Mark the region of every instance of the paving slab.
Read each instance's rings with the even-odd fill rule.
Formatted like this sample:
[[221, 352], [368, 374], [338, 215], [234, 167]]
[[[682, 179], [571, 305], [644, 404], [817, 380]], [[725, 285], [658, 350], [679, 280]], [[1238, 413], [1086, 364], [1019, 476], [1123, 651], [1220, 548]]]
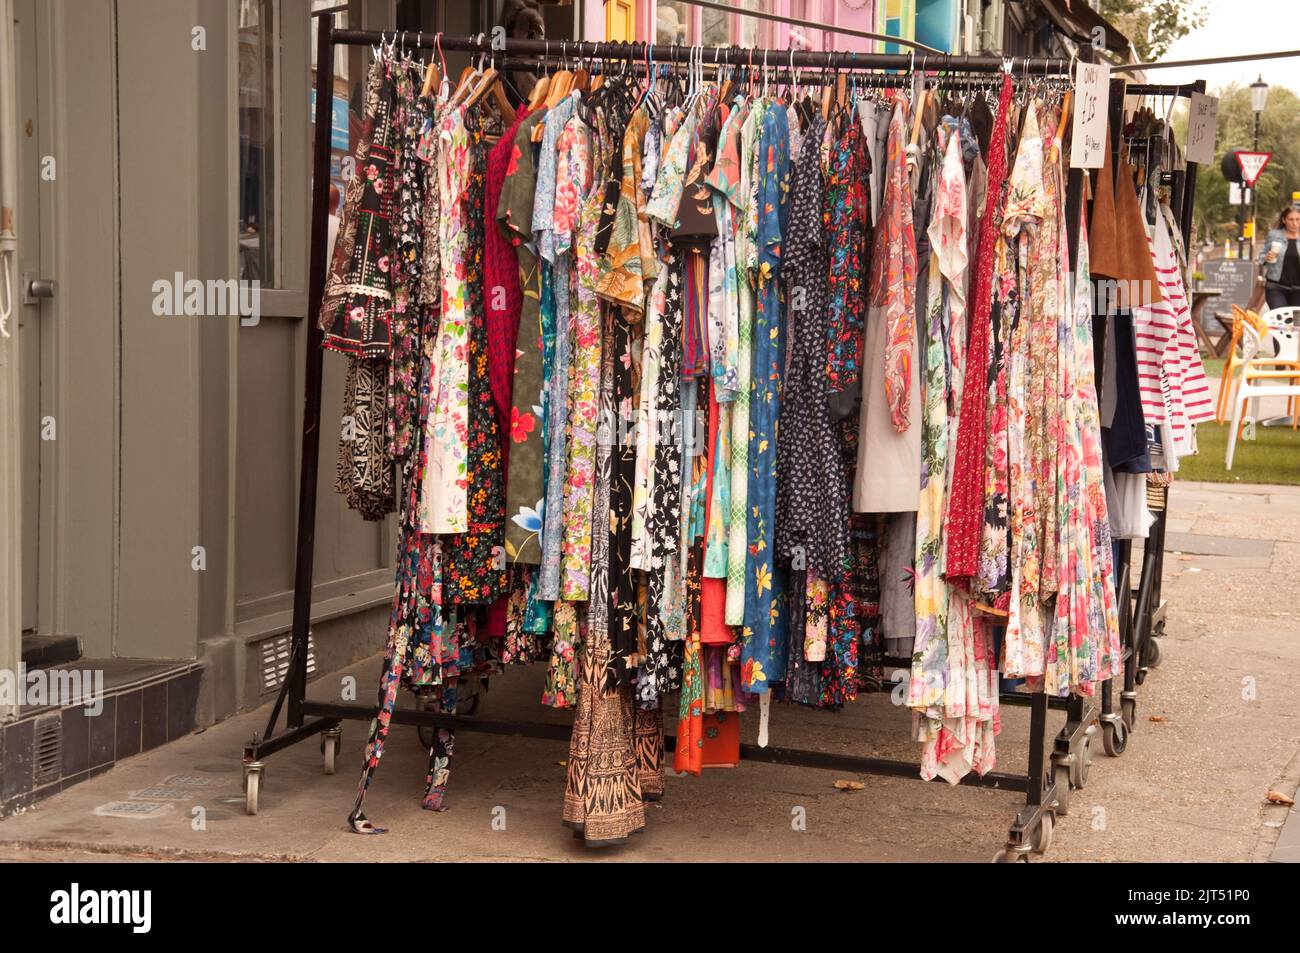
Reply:
[[1271, 559], [1274, 546], [1274, 540], [1246, 539], [1230, 536], [1218, 536], [1184, 532], [1175, 532], [1166, 530], [1166, 553], [1254, 558], [1266, 560]]
[[[324, 776], [315, 738], [269, 758], [258, 816], [245, 816], [240, 785], [240, 746], [265, 723], [265, 707], [120, 763], [112, 770], [0, 822], [0, 861], [70, 860], [435, 861], [860, 860], [987, 861], [1001, 844], [1023, 797], [1010, 792], [891, 777], [854, 777], [862, 790], [836, 791], [837, 772], [750, 763], [689, 778], [669, 778], [665, 800], [648, 808], [647, 830], [619, 849], [588, 850], [559, 824], [568, 748], [563, 742], [459, 732], [446, 813], [432, 814], [418, 807], [427, 759], [414, 728], [396, 726], [366, 802], [367, 815], [392, 832], [379, 838], [354, 835], [344, 825], [356, 791], [366, 725], [348, 721], [337, 774]], [[1212, 484], [1174, 485], [1170, 513], [1198, 521], [1218, 511], [1239, 514], [1186, 542], [1192, 561], [1166, 557], [1164, 591], [1169, 607], [1162, 663], [1139, 689], [1137, 727], [1122, 758], [1106, 757], [1097, 739], [1088, 786], [1075, 794], [1070, 815], [1059, 820], [1049, 861], [1259, 861], [1292, 856], [1294, 818], [1264, 800], [1270, 789], [1293, 797], [1300, 778], [1300, 691], [1300, 607], [1289, 596], [1300, 590], [1300, 509], [1270, 506], [1277, 487], [1258, 493]], [[883, 694], [866, 697], [837, 714], [773, 706], [772, 744], [915, 761], [909, 715]], [[567, 723], [570, 715], [540, 707], [543, 665], [493, 678], [481, 717]], [[313, 697], [336, 698], [354, 681], [360, 698], [370, 696], [381, 664], [375, 657], [312, 682]], [[1026, 770], [1027, 710], [1004, 707], [998, 771]], [[756, 717], [750, 712], [741, 721], [746, 740], [754, 740]]]

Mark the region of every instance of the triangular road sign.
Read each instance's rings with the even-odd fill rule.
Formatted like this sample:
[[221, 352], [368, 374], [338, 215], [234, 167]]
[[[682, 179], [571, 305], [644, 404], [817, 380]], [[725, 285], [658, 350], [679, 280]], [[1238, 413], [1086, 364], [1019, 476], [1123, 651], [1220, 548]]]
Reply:
[[1242, 170], [1243, 180], [1248, 187], [1253, 187], [1271, 157], [1271, 152], [1250, 152], [1240, 151], [1235, 154]]

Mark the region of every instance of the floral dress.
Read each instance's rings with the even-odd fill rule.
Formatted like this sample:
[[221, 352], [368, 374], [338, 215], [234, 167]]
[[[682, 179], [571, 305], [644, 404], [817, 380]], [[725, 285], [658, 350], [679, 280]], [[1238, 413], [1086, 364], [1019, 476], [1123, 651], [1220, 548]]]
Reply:
[[[461, 489], [466, 498], [467, 522], [464, 531], [447, 538], [444, 548], [446, 578], [444, 592], [447, 604], [489, 604], [505, 593], [507, 583], [504, 558], [504, 472], [496, 406], [491, 387], [487, 322], [482, 283], [484, 219], [480, 213], [467, 216], [465, 229], [468, 239], [463, 262], [466, 290], [467, 339], [465, 345], [466, 474]], [[477, 211], [482, 209], [486, 177], [486, 158], [481, 118], [477, 112], [468, 118], [469, 140], [466, 156], [465, 207]]]
[[480, 217], [468, 204], [471, 133], [463, 106], [448, 110], [439, 127], [442, 145], [438, 183], [443, 214], [440, 226], [442, 297], [431, 411], [425, 423], [428, 460], [421, 500], [421, 525], [424, 532], [450, 534], [468, 531], [467, 473], [470, 404], [469, 393], [469, 258], [471, 254], [471, 222]]
[[826, 379], [829, 392], [851, 391], [857, 386], [862, 362], [866, 298], [865, 278], [868, 231], [868, 152], [860, 123], [849, 120], [840, 136], [835, 137], [827, 170], [825, 214], [824, 224], [829, 252], [829, 308], [826, 332]]
[[570, 157], [564, 176], [576, 185], [578, 202], [575, 215], [568, 219], [574, 258], [575, 287], [571, 334], [574, 357], [569, 379], [568, 456], [567, 478], [564, 488], [564, 530], [562, 548], [562, 598], [585, 601], [589, 596], [593, 523], [592, 497], [595, 485], [596, 449], [602, 345], [600, 307], [597, 296], [598, 262], [595, 250], [596, 236], [603, 199], [603, 182], [597, 182], [593, 170], [600, 157], [593, 158], [580, 120], [575, 116], [569, 124], [573, 131], [573, 142], [569, 146]]
[[786, 568], [774, 558], [776, 499], [776, 456], [785, 346], [783, 330], [781, 288], [782, 243], [788, 219], [789, 170], [789, 131], [786, 110], [776, 107], [765, 112], [759, 150], [759, 213], [757, 239], [759, 260], [754, 328], [753, 371], [750, 397], [748, 514], [742, 683], [746, 690], [761, 695], [784, 676], [787, 645]]
[[[981, 530], [985, 484], [983, 478], [988, 425], [986, 408], [982, 400], [962, 400], [957, 440], [954, 449], [954, 477], [948, 511], [945, 570], [950, 580], [971, 580], [979, 575]], [[1012, 88], [1010, 77], [1004, 75], [990, 141], [986, 199], [976, 246], [976, 269], [971, 297], [966, 383], [985, 382], [988, 369], [990, 346], [990, 318], [993, 290], [994, 245], [997, 236], [1002, 186], [1006, 175], [1005, 141]]]
[[753, 360], [754, 276], [758, 265], [756, 242], [758, 167], [758, 138], [767, 104], [761, 100], [754, 102], [741, 128], [739, 179], [727, 195], [732, 206], [738, 269], [737, 300], [738, 346], [736, 396], [731, 407], [731, 512], [729, 524], [725, 623], [741, 626], [745, 620], [746, 591], [748, 584], [748, 512], [750, 405]]
[[543, 119], [544, 111], [530, 114], [516, 130], [497, 215], [517, 255], [522, 298], [511, 391], [507, 493], [505, 552], [510, 562], [535, 565], [540, 562], [541, 509], [544, 490], [542, 406], [543, 359], [541, 317], [541, 271], [531, 230], [537, 172], [531, 135], [534, 127]]

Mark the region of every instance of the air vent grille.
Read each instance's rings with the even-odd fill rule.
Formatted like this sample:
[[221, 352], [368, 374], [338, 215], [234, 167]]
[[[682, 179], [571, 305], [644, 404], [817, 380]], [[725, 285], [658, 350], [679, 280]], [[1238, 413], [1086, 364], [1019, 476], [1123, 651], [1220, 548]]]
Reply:
[[40, 787], [57, 781], [61, 778], [63, 757], [62, 740], [62, 717], [56, 714], [37, 719], [34, 728], [34, 766], [33, 787]]
[[[263, 693], [275, 690], [282, 684], [287, 676], [291, 654], [291, 636], [288, 634], [263, 641], [260, 645], [262, 686]], [[314, 651], [314, 635], [309, 631], [308, 638], [307, 673], [309, 677], [316, 672], [316, 661]]]

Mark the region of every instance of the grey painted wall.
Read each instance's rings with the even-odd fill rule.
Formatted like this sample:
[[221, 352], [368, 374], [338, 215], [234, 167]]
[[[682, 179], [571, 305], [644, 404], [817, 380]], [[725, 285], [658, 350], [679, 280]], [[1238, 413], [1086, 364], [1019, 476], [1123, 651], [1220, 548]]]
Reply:
[[[280, 0], [279, 205], [279, 276], [258, 326], [240, 328], [236, 317], [161, 317], [153, 314], [154, 282], [179, 272], [190, 278], [234, 278], [238, 199], [237, 4], [223, 0], [48, 0], [51, 100], [41, 108], [60, 171], [51, 199], [52, 253], [59, 290], [53, 309], [54, 351], [47, 385], [52, 388], [60, 432], [50, 468], [41, 472], [52, 493], [52, 562], [43, 579], [40, 629], [83, 636], [87, 657], [201, 658], [208, 662], [203, 708], [208, 720], [259, 702], [249, 658], [258, 641], [286, 630], [292, 584], [307, 279], [310, 49], [309, 0]], [[331, 487], [344, 364], [327, 356], [316, 560], [317, 599], [335, 620], [315, 627], [321, 665], [339, 664], [382, 645], [392, 574], [393, 526], [362, 523]], [[392, 2], [353, 3], [353, 25], [391, 29]], [[194, 26], [206, 29], [206, 51], [190, 47]], [[195, 545], [206, 548], [206, 570], [191, 568]]]

